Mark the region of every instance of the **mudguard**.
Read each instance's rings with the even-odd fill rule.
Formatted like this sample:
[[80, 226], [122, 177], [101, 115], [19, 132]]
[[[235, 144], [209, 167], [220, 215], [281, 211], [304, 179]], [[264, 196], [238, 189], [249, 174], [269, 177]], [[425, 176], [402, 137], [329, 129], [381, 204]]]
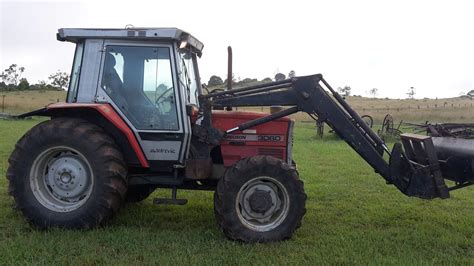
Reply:
[[84, 109], [95, 110], [97, 113], [108, 121], [126, 137], [128, 144], [133, 151], [142, 167], [147, 168], [150, 166], [136, 138], [132, 131], [119, 115], [110, 104], [106, 103], [54, 103], [40, 109], [17, 116], [19, 118], [23, 118], [33, 116], [47, 116], [51, 117], [60, 116], [68, 116], [72, 110]]

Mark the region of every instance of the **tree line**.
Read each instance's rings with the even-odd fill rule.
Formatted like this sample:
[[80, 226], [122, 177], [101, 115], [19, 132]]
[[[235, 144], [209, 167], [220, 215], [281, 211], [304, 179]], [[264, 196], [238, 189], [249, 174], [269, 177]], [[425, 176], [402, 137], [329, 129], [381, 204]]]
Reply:
[[17, 65], [18, 64], [11, 64], [9, 67], [2, 71], [0, 75], [0, 91], [6, 91], [29, 90], [66, 90], [69, 84], [70, 75], [67, 73], [59, 70], [49, 76], [47, 81], [42, 80], [34, 84], [30, 84], [28, 80], [23, 75], [25, 68]]
[[[239, 78], [235, 78], [235, 76], [233, 73], [232, 77], [232, 84], [237, 86], [242, 85], [248, 85], [252, 84], [265, 83], [275, 81], [279, 81], [287, 79], [287, 75], [286, 75], [282, 73], [276, 73], [273, 79], [269, 77], [264, 78], [260, 82], [258, 79], [246, 78], [243, 79]], [[203, 84], [204, 86], [211, 87], [224, 87], [227, 83], [227, 79], [224, 80], [220, 77], [216, 75], [212, 75], [207, 83]], [[292, 78], [296, 76], [295, 72], [296, 71], [292, 70], [288, 73], [288, 78]]]

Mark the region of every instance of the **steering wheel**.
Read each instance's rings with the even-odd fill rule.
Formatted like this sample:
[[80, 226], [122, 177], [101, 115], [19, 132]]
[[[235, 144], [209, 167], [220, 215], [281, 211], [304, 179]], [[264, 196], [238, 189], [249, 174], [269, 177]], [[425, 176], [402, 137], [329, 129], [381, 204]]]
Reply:
[[162, 98], [174, 88], [172, 87], [171, 87], [167, 89], [156, 98], [155, 103], [156, 105], [157, 103], [157, 105], [161, 103], [159, 102], [161, 99]]
[[[169, 92], [173, 90], [173, 87], [171, 87], [167, 89], [156, 98], [155, 103], [156, 106], [159, 112], [162, 114], [164, 113], [161, 107], [162, 105], [165, 101], [166, 99], [165, 97]], [[165, 100], [161, 101], [163, 99], [165, 99]]]

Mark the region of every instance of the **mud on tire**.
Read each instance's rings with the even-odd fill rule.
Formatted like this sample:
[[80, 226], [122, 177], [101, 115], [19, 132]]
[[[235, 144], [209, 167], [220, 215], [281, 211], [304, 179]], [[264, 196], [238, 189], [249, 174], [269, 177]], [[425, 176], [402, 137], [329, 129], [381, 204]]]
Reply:
[[14, 199], [17, 209], [21, 211], [31, 224], [41, 229], [52, 227], [79, 229], [95, 227], [109, 220], [119, 209], [124, 200], [127, 189], [126, 177], [127, 169], [121, 153], [113, 140], [99, 127], [84, 120], [72, 118], [56, 118], [36, 125], [19, 140], [9, 159], [9, 167], [7, 173], [7, 177], [9, 181], [9, 193]]
[[305, 207], [306, 195], [304, 191], [303, 183], [299, 178], [296, 170], [280, 160], [270, 156], [256, 156], [243, 159], [227, 171], [225, 175], [219, 182], [214, 197], [214, 210], [217, 222], [224, 234], [230, 239], [245, 242], [268, 242], [289, 239], [301, 225], [301, 221], [306, 211]]

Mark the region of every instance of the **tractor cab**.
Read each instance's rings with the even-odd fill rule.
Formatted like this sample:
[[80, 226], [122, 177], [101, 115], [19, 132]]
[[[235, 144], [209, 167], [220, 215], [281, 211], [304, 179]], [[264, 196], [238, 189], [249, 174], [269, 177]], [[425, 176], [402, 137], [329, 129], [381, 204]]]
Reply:
[[152, 167], [155, 161], [167, 161], [168, 165], [183, 164], [191, 136], [190, 120], [186, 114], [186, 106], [198, 106], [198, 98], [201, 88], [197, 60], [202, 54], [203, 44], [188, 33], [175, 28], [129, 28], [125, 29], [59, 29], [57, 36], [58, 40], [76, 43], [76, 49], [67, 99], [67, 103], [110, 103], [132, 130]]

